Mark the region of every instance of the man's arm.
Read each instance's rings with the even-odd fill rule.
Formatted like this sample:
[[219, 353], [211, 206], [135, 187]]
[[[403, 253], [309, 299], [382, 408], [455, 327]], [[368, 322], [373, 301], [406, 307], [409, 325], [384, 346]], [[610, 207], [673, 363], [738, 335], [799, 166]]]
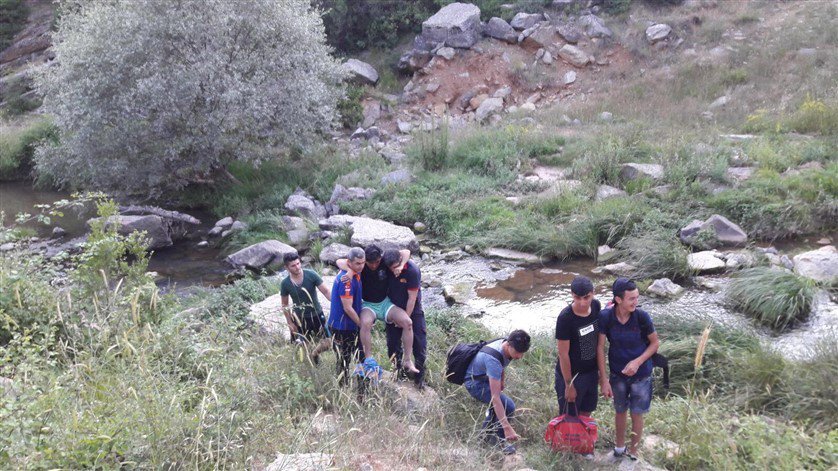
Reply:
[[353, 297], [348, 296], [346, 297], [341, 297], [341, 302], [344, 309], [345, 314], [354, 322], [359, 326], [362, 324], [359, 317], [352, 306]]
[[341, 270], [346, 271], [346, 275], [341, 280], [345, 282], [351, 279], [356, 273], [352, 270], [350, 268], [348, 264], [348, 260], [344, 258], [336, 260], [335, 264]]
[[607, 398], [613, 397], [613, 393], [610, 384], [609, 376], [606, 369], [605, 346], [606, 338], [605, 334], [600, 333], [598, 336], [597, 355], [597, 361], [599, 373], [601, 390], [602, 395]]
[[327, 287], [325, 283], [321, 283], [321, 284], [317, 286], [317, 288], [322, 294], [325, 298], [326, 300], [330, 300], [331, 298], [331, 291], [329, 287]]
[[408, 299], [405, 310], [408, 316], [411, 317], [415, 308], [416, 302], [418, 297], [419, 289], [408, 289]]
[[296, 325], [293, 321], [292, 314], [293, 312], [289, 304], [289, 295], [281, 295], [281, 309], [286, 319], [287, 324], [292, 337], [296, 334]]
[[569, 355], [570, 340], [557, 340], [557, 346], [560, 368], [563, 379], [565, 383], [565, 399], [570, 402], [575, 401], [576, 397], [576, 391], [572, 384], [572, 370]]
[[401, 264], [403, 265], [407, 263], [410, 259], [411, 254], [410, 250], [406, 249], [400, 249], [399, 252], [401, 256]]
[[508, 420], [503, 404], [500, 398], [502, 387], [502, 380], [494, 379], [490, 377], [489, 382], [491, 397], [491, 403], [498, 419], [502, 427], [503, 427], [504, 435], [507, 441], [516, 441], [519, 437], [512, 427]]
[[632, 376], [636, 373], [640, 366], [657, 352], [659, 345], [659, 339], [656, 331], [648, 335], [649, 344], [642, 354], [637, 358], [629, 362], [622, 371], [622, 373], [628, 376]]

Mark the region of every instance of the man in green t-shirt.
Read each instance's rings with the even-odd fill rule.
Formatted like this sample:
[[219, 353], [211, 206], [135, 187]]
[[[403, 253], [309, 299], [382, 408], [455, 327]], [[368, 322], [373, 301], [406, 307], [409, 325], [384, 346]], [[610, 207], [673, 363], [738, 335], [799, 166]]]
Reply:
[[[330, 289], [324, 284], [322, 279], [315, 271], [302, 268], [300, 257], [297, 252], [285, 254], [283, 261], [289, 275], [281, 281], [280, 288], [282, 311], [285, 316], [293, 340], [300, 344], [313, 343], [316, 339], [320, 339], [311, 353], [313, 361], [317, 362], [319, 354], [329, 348], [328, 333], [322, 309], [315, 290], [319, 290], [328, 301], [331, 297]], [[293, 302], [293, 310], [289, 305], [289, 297]]]

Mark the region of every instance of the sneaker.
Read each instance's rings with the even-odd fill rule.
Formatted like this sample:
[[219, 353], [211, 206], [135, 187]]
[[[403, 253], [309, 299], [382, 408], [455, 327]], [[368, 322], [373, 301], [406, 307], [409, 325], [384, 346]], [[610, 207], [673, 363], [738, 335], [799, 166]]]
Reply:
[[614, 458], [621, 458], [625, 457], [632, 461], [637, 461], [638, 457], [630, 453], [626, 450], [622, 452], [618, 452], [617, 450], [614, 450], [613, 454]]
[[502, 451], [504, 455], [511, 455], [516, 453], [517, 451], [516, 447], [514, 445], [510, 444], [506, 444], [502, 446]]
[[379, 365], [374, 358], [370, 357], [365, 359], [363, 363], [363, 377], [375, 381], [377, 381], [381, 379], [383, 375], [383, 369]]
[[582, 458], [586, 460], [591, 461], [595, 458], [593, 453], [582, 454]]

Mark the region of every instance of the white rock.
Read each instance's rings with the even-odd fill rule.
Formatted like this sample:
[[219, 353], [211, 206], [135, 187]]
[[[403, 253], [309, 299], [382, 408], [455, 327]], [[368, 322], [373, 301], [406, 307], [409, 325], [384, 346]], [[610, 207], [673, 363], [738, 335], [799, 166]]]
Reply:
[[564, 84], [567, 85], [574, 83], [577, 79], [577, 75], [576, 72], [571, 70], [564, 74], [563, 79]]
[[649, 27], [645, 30], [646, 40], [653, 44], [662, 40], [666, 39], [671, 33], [672, 29], [669, 25], [665, 24], [656, 24]]
[[450, 61], [451, 60], [455, 57], [456, 52], [454, 48], [450, 47], [443, 47], [438, 50], [436, 54], [441, 57], [445, 58], [445, 59]]
[[622, 197], [627, 196], [626, 192], [618, 188], [612, 186], [606, 185], [600, 185], [597, 190], [595, 197], [595, 200], [599, 201], [610, 198], [617, 197]]
[[827, 284], [835, 284], [838, 280], [838, 253], [834, 245], [828, 245], [815, 250], [799, 254], [793, 257], [794, 268], [794, 272], [802, 276]]
[[566, 43], [559, 51], [559, 56], [564, 60], [577, 67], [585, 67], [591, 60], [587, 53], [586, 53], [577, 47]]
[[725, 261], [717, 257], [715, 251], [704, 251], [700, 252], [692, 253], [688, 255], [688, 262], [690, 269], [699, 274], [719, 272], [724, 270], [727, 267]]
[[670, 280], [669, 278], [663, 278], [655, 280], [648, 288], [647, 292], [653, 295], [666, 298], [676, 296], [682, 293], [684, 289]]
[[542, 258], [536, 255], [503, 248], [489, 248], [484, 251], [484, 254], [488, 257], [499, 258], [505, 260], [515, 261], [527, 263], [538, 263], [542, 262]]

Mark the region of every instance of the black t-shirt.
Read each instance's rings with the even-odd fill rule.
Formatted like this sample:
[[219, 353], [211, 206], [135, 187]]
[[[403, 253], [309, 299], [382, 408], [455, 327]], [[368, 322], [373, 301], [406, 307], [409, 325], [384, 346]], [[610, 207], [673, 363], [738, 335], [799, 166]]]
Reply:
[[389, 296], [391, 301], [398, 307], [406, 310], [410, 291], [417, 291], [417, 297], [413, 312], [415, 314], [423, 314], [421, 299], [421, 272], [414, 262], [408, 261], [398, 277], [393, 276], [391, 272], [389, 279], [390, 281]]
[[388, 279], [389, 271], [381, 262], [376, 270], [371, 270], [366, 264], [360, 274], [362, 287], [362, 299], [367, 302], [378, 303], [382, 301], [387, 297], [388, 291]]
[[581, 317], [573, 313], [571, 305], [564, 308], [557, 319], [555, 338], [559, 340], [570, 340], [569, 355], [571, 366], [571, 374], [586, 373], [597, 370], [596, 355], [599, 330], [599, 317], [601, 306], [598, 300], [594, 299], [591, 304], [590, 313], [587, 317]]

